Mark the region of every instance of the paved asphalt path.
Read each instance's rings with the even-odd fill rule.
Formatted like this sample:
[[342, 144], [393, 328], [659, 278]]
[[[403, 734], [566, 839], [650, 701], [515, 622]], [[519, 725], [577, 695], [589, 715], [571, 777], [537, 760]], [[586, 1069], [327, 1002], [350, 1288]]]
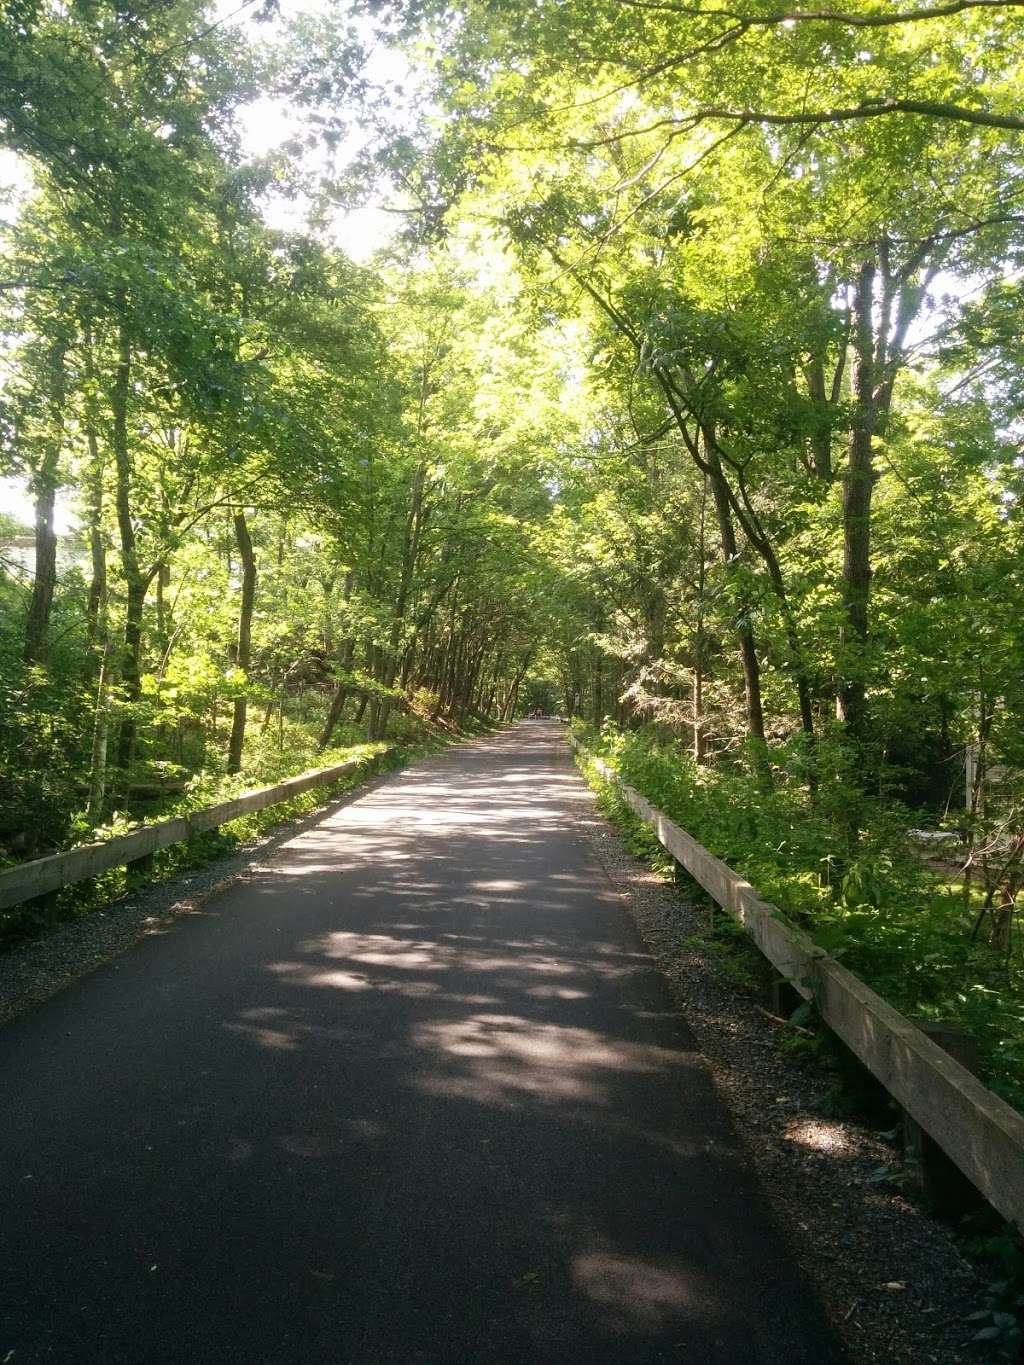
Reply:
[[665, 987], [580, 831], [592, 808], [555, 723], [526, 723], [500, 736], [450, 751], [399, 774], [297, 837], [247, 880], [0, 1031], [0, 1362], [160, 1365], [616, 1365], [833, 1362], [840, 1358], [812, 1293], [797, 1271]]

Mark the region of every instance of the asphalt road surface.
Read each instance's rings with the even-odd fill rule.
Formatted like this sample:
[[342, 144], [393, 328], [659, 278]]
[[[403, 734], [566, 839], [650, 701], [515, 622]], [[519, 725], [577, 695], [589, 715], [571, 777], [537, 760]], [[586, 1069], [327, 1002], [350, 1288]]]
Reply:
[[405, 770], [297, 837], [250, 878], [0, 1031], [0, 1363], [163, 1365], [618, 1365], [833, 1362], [840, 1358], [815, 1297], [797, 1270], [667, 990], [580, 831], [590, 803], [556, 723], [528, 723]]

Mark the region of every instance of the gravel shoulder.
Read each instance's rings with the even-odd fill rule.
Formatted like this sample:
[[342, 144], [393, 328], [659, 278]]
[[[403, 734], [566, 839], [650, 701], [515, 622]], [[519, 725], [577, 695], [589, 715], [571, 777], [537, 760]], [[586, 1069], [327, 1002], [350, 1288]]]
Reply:
[[214, 895], [255, 871], [289, 841], [385, 782], [394, 774], [386, 773], [366, 781], [308, 813], [283, 822], [268, 833], [198, 867], [142, 887], [97, 910], [0, 955], [0, 1024], [38, 1005], [80, 977], [90, 973], [148, 935], [161, 932], [173, 918], [196, 912]]
[[963, 1320], [977, 1307], [982, 1282], [958, 1250], [948, 1230], [902, 1195], [872, 1182], [872, 1173], [893, 1161], [892, 1149], [867, 1127], [828, 1115], [825, 1099], [830, 1080], [816, 1069], [785, 1057], [779, 1050], [780, 1033], [752, 998], [730, 985], [693, 937], [706, 934], [707, 916], [630, 853], [623, 840], [592, 805], [580, 805], [580, 828], [630, 912], [646, 945], [668, 980], [681, 1012], [695, 1036], [802, 1269], [817, 1288], [853, 1364], [907, 1362], [946, 1365], [979, 1360], [978, 1348], [969, 1344], [976, 1326]]

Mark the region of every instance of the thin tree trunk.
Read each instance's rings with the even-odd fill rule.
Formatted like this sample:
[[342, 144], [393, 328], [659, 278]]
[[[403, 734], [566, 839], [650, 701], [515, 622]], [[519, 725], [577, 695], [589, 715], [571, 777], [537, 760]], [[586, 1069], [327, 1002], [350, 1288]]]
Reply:
[[335, 687], [327, 714], [317, 744], [317, 750], [322, 751], [328, 748], [349, 696], [349, 688], [340, 680]]
[[95, 824], [103, 817], [105, 803], [110, 712], [110, 692], [115, 680], [113, 674], [117, 664], [112, 641], [108, 633], [104, 645], [98, 682], [94, 717], [87, 810], [87, 818]]
[[167, 610], [165, 598], [165, 589], [170, 585], [170, 565], [162, 561], [158, 566], [155, 574], [156, 598], [156, 646], [162, 657], [167, 644], [169, 634], [168, 629]]
[[104, 456], [98, 440], [95, 383], [95, 368], [92, 333], [88, 332], [85, 339], [85, 374], [88, 390], [85, 409], [85, 434], [89, 458], [87, 519], [92, 570], [87, 604], [88, 638], [91, 643], [96, 640], [100, 621], [101, 606], [106, 602], [107, 585], [106, 550], [102, 530], [104, 494]]
[[[736, 561], [736, 542], [728, 493], [717, 452], [713, 446], [700, 457], [671, 375], [665, 367], [655, 364], [654, 372], [688, 450], [704, 473], [710, 476], [720, 531], [723, 559], [728, 567]], [[753, 763], [761, 778], [768, 778], [768, 769], [764, 747], [765, 742], [760, 673], [753, 631], [748, 621], [742, 621], [737, 628], [744, 684], [748, 736], [754, 741]], [[609, 317], [618, 330], [629, 339], [642, 359], [644, 354], [644, 339], [596, 289], [574, 271], [555, 249], [545, 243], [547, 251], [561, 268], [569, 271]]]
[[802, 728], [810, 743], [815, 739], [811, 683], [806, 671], [798, 628], [786, 588], [781, 566], [773, 545], [763, 529], [740, 477], [738, 491], [731, 490], [725, 475], [715, 433], [710, 426], [701, 425], [705, 451], [714, 453], [714, 459], [708, 461], [718, 473], [731, 512], [738, 520], [748, 542], [764, 562], [778, 602], [791, 658], [789, 670], [795, 681]]
[[123, 572], [126, 586], [126, 604], [121, 667], [125, 713], [121, 723], [115, 763], [122, 773], [130, 766], [137, 732], [136, 710], [141, 690], [141, 659], [142, 623], [147, 584], [138, 562], [136, 537], [131, 508], [131, 466], [128, 432], [128, 406], [131, 378], [132, 352], [127, 320], [127, 303], [122, 293], [116, 301], [120, 315], [117, 344], [117, 361], [111, 394], [112, 440], [116, 474], [116, 507]]
[[592, 649], [591, 664], [591, 723], [596, 728], [600, 727], [604, 717], [602, 657], [596, 646]]
[[[322, 751], [328, 747], [350, 692], [350, 686], [344, 677], [339, 677], [335, 686], [327, 716], [317, 743], [318, 750]], [[348, 635], [342, 643], [338, 655], [338, 668], [344, 674], [350, 670], [354, 653], [356, 641], [354, 635]], [[342, 598], [343, 603], [347, 604], [350, 600], [354, 584], [354, 570], [350, 569], [346, 574], [343, 585]]]
[[522, 663], [509, 688], [502, 710], [501, 718], [503, 722], [508, 722], [513, 716], [517, 702], [520, 686], [533, 657], [529, 654]]
[[821, 481], [830, 483], [833, 477], [832, 458], [832, 436], [828, 394], [826, 390], [824, 363], [821, 356], [811, 358], [806, 367], [805, 372], [809, 395], [815, 405], [817, 422], [810, 438], [814, 473]]
[[[753, 629], [744, 618], [736, 627], [743, 677], [747, 728], [748, 736], [758, 745], [763, 745], [765, 740], [760, 671]], [[737, 561], [738, 551], [727, 487], [717, 453], [707, 450], [706, 455], [710, 469], [709, 478], [716, 509], [723, 560], [726, 565], [732, 567]], [[758, 757], [757, 766], [762, 766]]]
[[844, 549], [842, 591], [845, 619], [840, 631], [841, 653], [837, 697], [837, 713], [855, 740], [866, 739], [866, 689], [864, 652], [867, 646], [870, 585], [870, 513], [875, 476], [872, 446], [876, 423], [874, 338], [872, 313], [876, 267], [873, 261], [864, 264], [859, 273], [854, 304], [854, 370], [853, 377], [854, 405], [842, 502]]
[[698, 528], [698, 551], [697, 614], [693, 651], [692, 713], [694, 762], [702, 765], [706, 756], [706, 743], [703, 694], [704, 676], [704, 601], [706, 582], [706, 507], [708, 482], [705, 476], [702, 487]]
[[56, 556], [57, 540], [54, 525], [54, 507], [64, 429], [65, 375], [65, 343], [61, 341], [52, 346], [47, 360], [48, 424], [41, 460], [32, 480], [35, 497], [35, 573], [26, 624], [23, 657], [29, 663], [44, 659], [47, 649], [47, 637], [56, 583]]
[[[410, 506], [404, 534], [401, 576], [387, 658], [383, 664], [381, 680], [389, 687], [393, 686], [398, 672], [398, 650], [418, 556], [423, 522], [423, 508], [427, 469], [426, 463], [421, 461], [415, 473]], [[393, 701], [382, 697], [375, 705], [371, 714], [370, 738], [383, 739]]]
[[[686, 416], [671, 377], [663, 371], [657, 371], [658, 379], [688, 450], [709, 480], [716, 511], [723, 562], [730, 573], [738, 561], [738, 554], [730, 492], [722, 467], [717, 444], [707, 422], [699, 427], [703, 449], [698, 451], [696, 439], [689, 429]], [[764, 749], [765, 739], [760, 670], [753, 629], [747, 619], [741, 618], [736, 627], [744, 685], [747, 735], [754, 743], [753, 764], [760, 776], [766, 777], [768, 772]]]
[[99, 446], [95, 429], [90, 422], [86, 434], [90, 462], [89, 485], [88, 523], [91, 565], [92, 570], [87, 604], [88, 636], [90, 642], [97, 638], [100, 618], [101, 604], [105, 602], [107, 589], [106, 552], [102, 531], [103, 493], [103, 459]]
[[[256, 562], [244, 511], [234, 514], [234, 531], [243, 570], [237, 641], [233, 656], [237, 667], [247, 674], [251, 664], [251, 632], [256, 586]], [[241, 770], [247, 715], [247, 698], [244, 693], [234, 698], [232, 727], [230, 736], [227, 769], [231, 775]]]
[[273, 714], [275, 703], [273, 696], [266, 704], [263, 719], [261, 723], [260, 731], [261, 737], [267, 733]]

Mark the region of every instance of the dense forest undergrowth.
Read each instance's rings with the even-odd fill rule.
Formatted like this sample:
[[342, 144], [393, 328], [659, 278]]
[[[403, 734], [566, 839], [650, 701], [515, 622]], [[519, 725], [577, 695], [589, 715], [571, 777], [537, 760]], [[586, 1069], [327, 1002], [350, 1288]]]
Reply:
[[985, 889], [955, 869], [940, 870], [923, 859], [910, 836], [915, 814], [890, 800], [874, 800], [864, 814], [857, 859], [847, 860], [838, 805], [850, 797], [841, 787], [807, 786], [780, 774], [768, 791], [741, 772], [698, 768], [671, 738], [649, 731], [623, 732], [607, 725], [602, 731], [579, 729], [585, 746], [725, 862], [742, 873], [761, 894], [910, 1018], [940, 1020], [962, 1027], [980, 1043], [980, 1075], [1012, 1104], [1024, 1109], [1024, 963], [1019, 926], [1014, 926], [1005, 951], [994, 951], [990, 938], [979, 932], [985, 918]]
[[1004, 0], [898, 6], [867, 0], [816, 10], [642, 2], [267, 3], [230, 13], [187, 0], [140, 4], [12, 0], [0, 13], [0, 479], [0, 866], [32, 858], [370, 746], [493, 725], [537, 706], [579, 718], [626, 775], [905, 1009], [964, 1020], [980, 1037], [991, 1082], [1021, 1103], [1021, 889], [1024, 884], [1024, 593], [1021, 316], [1024, 219], [1021, 5]]

